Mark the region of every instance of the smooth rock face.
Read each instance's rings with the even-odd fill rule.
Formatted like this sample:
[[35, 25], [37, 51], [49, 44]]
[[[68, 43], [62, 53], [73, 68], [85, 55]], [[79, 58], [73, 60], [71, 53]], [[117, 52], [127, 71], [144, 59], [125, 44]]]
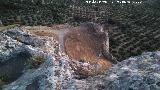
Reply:
[[[71, 68], [69, 64], [73, 64], [67, 56], [60, 51], [58, 43], [53, 38], [51, 41], [49, 37], [33, 37], [39, 40], [45, 40], [44, 45], [47, 49], [48, 50], [43, 50], [43, 45], [39, 47], [39, 46], [34, 45], [30, 44], [26, 44], [20, 41], [15, 39], [8, 34], [7, 35], [7, 31], [3, 31], [5, 32], [0, 32], [1, 37], [0, 38], [0, 74], [1, 76], [4, 72], [8, 74], [12, 79], [8, 85], [3, 85], [3, 90], [160, 90], [160, 53], [159, 51], [155, 52], [151, 52], [143, 53], [142, 55], [130, 58], [122, 61], [112, 67], [112, 68], [105, 72], [105, 74], [86, 78], [82, 79], [76, 79], [74, 73]], [[38, 55], [43, 57], [44, 58], [44, 62], [37, 68], [32, 68], [30, 69], [26, 68], [25, 64], [24, 64], [28, 59], [30, 57], [34, 55]], [[20, 30], [16, 31], [15, 27], [12, 32], [18, 32], [23, 33], [27, 35], [27, 34]], [[28, 35], [29, 38], [32, 38], [32, 35]], [[7, 66], [11, 67], [13, 68], [7, 68], [9, 67]], [[88, 65], [90, 64], [86, 64], [84, 65]]]

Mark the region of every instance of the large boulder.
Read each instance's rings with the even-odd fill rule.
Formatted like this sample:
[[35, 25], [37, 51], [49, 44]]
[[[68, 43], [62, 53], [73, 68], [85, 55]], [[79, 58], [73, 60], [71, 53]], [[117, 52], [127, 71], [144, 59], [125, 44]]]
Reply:
[[2, 32], [0, 32], [0, 37], [1, 35], [0, 40], [0, 79], [5, 79], [5, 81], [7, 80], [9, 82], [16, 80], [21, 74], [22, 76], [23, 70], [24, 70], [26, 66], [25, 63], [27, 63], [28, 59], [32, 56], [23, 44], [9, 37]]
[[10, 37], [14, 39], [27, 45], [38, 46], [44, 46], [46, 41], [43, 39], [38, 38], [30, 35], [21, 31], [20, 30], [18, 27], [14, 27], [16, 28], [13, 28], [9, 30], [8, 30], [5, 32], [3, 33]]
[[90, 90], [160, 90], [160, 52], [146, 52], [148, 53], [143, 53], [142, 55], [134, 57], [124, 60], [111, 68], [110, 70], [106, 71], [106, 74], [93, 77], [87, 78], [86, 80], [82, 80], [81, 84], [79, 85], [85, 85], [86, 87], [83, 86], [79, 87], [83, 90], [85, 89]]
[[[47, 90], [45, 89], [51, 90], [63, 88], [73, 88], [75, 87], [70, 87], [72, 83], [72, 74], [71, 76], [72, 71], [69, 65], [68, 58], [61, 53], [59, 51], [58, 43], [54, 40], [48, 41], [46, 40], [50, 38], [41, 39], [43, 38], [33, 36], [26, 33], [16, 27], [11, 29], [0, 32], [1, 35], [0, 40], [1, 45], [0, 48], [0, 56], [1, 54], [0, 61], [0, 76], [1, 81], [7, 81], [8, 85], [3, 85], [3, 89], [6, 90], [36, 90], [38, 89], [43, 90]], [[43, 46], [44, 46], [49, 49], [45, 50]], [[16, 36], [20, 38], [17, 40]]]

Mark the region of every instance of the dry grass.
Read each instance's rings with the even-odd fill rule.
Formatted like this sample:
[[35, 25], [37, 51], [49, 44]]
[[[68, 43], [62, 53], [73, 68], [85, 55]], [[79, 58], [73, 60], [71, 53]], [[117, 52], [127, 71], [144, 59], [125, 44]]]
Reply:
[[71, 32], [70, 32], [66, 35], [65, 40], [65, 51], [67, 55], [71, 58], [76, 61], [81, 61], [90, 63], [92, 65], [97, 65], [100, 67], [98, 68], [94, 68], [89, 70], [81, 68], [82, 67], [78, 67], [78, 73], [89, 75], [102, 74], [105, 70], [109, 69], [112, 65], [113, 64], [102, 56], [100, 57], [97, 56], [102, 52], [100, 51], [102, 47], [101, 44], [102, 46], [101, 40], [99, 40], [99, 39], [95, 37], [90, 34], [79, 31], [73, 31]]
[[22, 26], [21, 29], [26, 32], [28, 33], [29, 32], [31, 34], [39, 36], [43, 36], [52, 37], [57, 40], [58, 40], [58, 36], [57, 32], [59, 31], [60, 32], [65, 29], [70, 27], [68, 26], [70, 25], [61, 24], [59, 25], [53, 25], [49, 27], [47, 26]]
[[54, 39], [58, 39], [56, 34], [54, 32], [48, 31], [42, 30], [44, 31], [34, 31], [31, 33], [39, 36], [44, 36], [53, 37]]
[[4, 26], [0, 26], [0, 31], [9, 30], [7, 29], [13, 28], [20, 25], [16, 24], [13, 24], [13, 25]]
[[[78, 30], [77, 29], [81, 29], [77, 27], [75, 28], [71, 28], [77, 30], [73, 30], [67, 33], [64, 38], [64, 46], [66, 54], [73, 60], [76, 61], [83, 61], [88, 63], [95, 68], [89, 68], [87, 69], [81, 66], [79, 67], [75, 67], [78, 68], [74, 71], [77, 72], [78, 74], [85, 75], [94, 75], [101, 74], [112, 66], [112, 63], [102, 56], [97, 58], [98, 54], [100, 54], [102, 46], [102, 41], [101, 39], [94, 36], [88, 33], [81, 32]], [[55, 25], [51, 27], [43, 26], [32, 26], [22, 27], [23, 29], [24, 30], [32, 34], [40, 36], [45, 36], [52, 37], [58, 40], [57, 34], [58, 35], [57, 31], [64, 32], [62, 31], [67, 29], [69, 28], [65, 25]], [[95, 66], [93, 65], [97, 65], [100, 67], [94, 67]]]

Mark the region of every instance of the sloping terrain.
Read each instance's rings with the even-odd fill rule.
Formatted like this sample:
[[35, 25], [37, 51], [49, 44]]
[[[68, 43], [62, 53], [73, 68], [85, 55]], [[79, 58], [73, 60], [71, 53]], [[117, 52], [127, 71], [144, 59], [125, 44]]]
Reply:
[[[65, 0], [65, 2], [63, 2], [63, 0], [58, 0], [57, 3], [49, 3], [49, 1], [54, 1], [52, 0], [44, 1], [48, 4], [42, 4], [42, 1], [38, 2], [36, 0], [28, 1], [29, 2], [25, 1], [18, 2], [20, 1], [15, 1], [9, 2], [8, 0], [4, 1], [2, 0], [0, 13], [0, 19], [1, 23], [5, 25], [12, 24], [16, 23], [26, 25], [46, 25], [51, 26], [52, 24], [59, 23], [66, 23], [66, 22], [72, 25], [79, 25], [79, 23], [84, 22], [96, 22], [106, 24], [110, 23], [109, 24], [114, 27], [118, 27], [116, 30], [114, 29], [109, 32], [110, 38], [110, 50], [115, 57], [120, 61], [128, 57], [141, 54], [142, 52], [149, 51], [153, 51], [160, 50], [160, 43], [159, 45], [160, 35], [160, 26], [159, 28], [160, 20], [159, 1], [157, 0], [141, 0], [144, 2], [141, 4], [119, 4], [115, 3], [111, 4], [84, 4], [84, 1], [75, 0], [71, 1]], [[66, 4], [60, 5], [63, 3], [62, 2]]]
[[[70, 64], [75, 65], [77, 64], [71, 62], [71, 61], [60, 49], [58, 42], [54, 39], [49, 37], [41, 36], [42, 37], [31, 34], [25, 30], [24, 31], [18, 28], [11, 28], [0, 33], [1, 34], [0, 41], [0, 62], [4, 65], [0, 67], [1, 71], [3, 66], [4, 71], [0, 73], [0, 75], [5, 74], [1, 76], [0, 85], [1, 90], [124, 90], [122, 89], [129, 90], [159, 90], [160, 88], [160, 52], [150, 52], [124, 60], [106, 71], [103, 75], [91, 76], [87, 78], [77, 78], [70, 66]], [[16, 73], [20, 75], [16, 75], [16, 78], [9, 80], [11, 79], [7, 77], [14, 77]], [[85, 63], [79, 67], [85, 68], [86, 64]], [[15, 36], [20, 37], [18, 40]], [[88, 65], [89, 67], [93, 67], [89, 64]], [[24, 54], [30, 55], [28, 56]], [[43, 42], [45, 43], [40, 43]], [[78, 63], [81, 64], [83, 63]]]
[[[99, 74], [103, 73], [105, 69], [106, 70], [109, 69], [112, 65], [112, 64], [111, 60], [109, 60], [105, 57], [104, 56], [102, 53], [103, 52], [103, 48], [101, 47], [105, 47], [103, 45], [103, 41], [105, 41], [102, 34], [98, 35], [98, 32], [97, 34], [98, 36], [93, 32], [90, 33], [89, 31], [84, 29], [83, 31], [82, 27], [79, 27], [74, 30], [70, 32], [68, 32], [64, 39], [65, 51], [68, 56], [72, 59], [80, 62], [85, 62], [90, 64], [94, 66], [96, 68], [91, 69], [91, 71], [89, 72], [94, 73], [92, 72]], [[84, 74], [88, 72], [86, 72], [82, 74], [86, 75]]]
[[111, 28], [113, 29], [109, 30], [110, 46], [110, 52], [120, 61], [127, 58], [128, 57], [138, 55], [146, 51], [155, 51], [160, 50], [160, 26], [159, 28], [160, 20], [160, 11], [152, 7], [148, 7], [145, 2], [144, 4], [136, 5], [126, 5], [122, 6], [118, 5], [116, 6], [108, 5], [83, 5], [75, 6], [70, 9], [69, 15], [72, 18], [68, 21], [76, 25], [79, 23], [88, 21], [99, 22], [103, 24], [109, 24]]
[[[65, 52], [69, 57], [75, 64], [76, 65], [72, 65], [72, 66], [74, 70], [76, 66], [78, 69], [79, 70], [75, 70], [77, 74], [84, 75], [84, 76], [88, 75], [92, 75], [101, 74], [112, 66], [112, 62], [111, 62], [105, 58], [102, 54], [102, 41], [99, 37], [92, 35], [84, 30], [80, 32], [79, 30], [77, 29], [81, 27], [72, 27], [68, 25], [54, 25], [51, 27], [40, 26], [34, 27], [21, 27], [23, 31], [30, 33], [30, 34], [42, 37], [50, 37], [55, 39], [59, 41], [61, 51]], [[76, 62], [77, 64], [77, 61], [83, 65], [82, 63], [84, 63], [88, 64], [86, 67], [86, 69], [82, 68], [81, 65], [77, 67]], [[88, 67], [89, 63], [91, 67]]]
[[153, 29], [155, 30], [151, 29], [149, 30], [145, 29], [141, 29], [137, 30], [123, 30], [125, 31], [121, 30], [117, 31], [118, 30], [110, 32], [110, 45], [111, 53], [119, 59], [125, 59], [127, 57], [138, 55], [142, 53], [142, 52], [151, 51], [155, 51], [160, 50], [160, 30], [158, 29]]

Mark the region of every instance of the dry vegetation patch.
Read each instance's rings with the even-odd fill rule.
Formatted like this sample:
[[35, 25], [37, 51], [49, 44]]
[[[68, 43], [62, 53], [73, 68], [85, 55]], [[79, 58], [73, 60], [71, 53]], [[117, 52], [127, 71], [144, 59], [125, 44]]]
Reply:
[[[29, 33], [35, 35], [42, 37], [52, 37], [57, 40], [59, 40], [59, 35], [63, 33], [64, 34], [63, 41], [65, 43], [59, 43], [64, 45], [64, 49], [65, 53], [69, 56], [74, 63], [71, 65], [73, 69], [74, 69], [76, 74], [83, 75], [88, 75], [86, 76], [93, 75], [102, 74], [105, 70], [109, 69], [112, 65], [112, 63], [104, 57], [102, 57], [104, 56], [99, 54], [101, 54], [102, 44], [102, 40], [95, 36], [85, 32], [77, 31], [81, 28], [78, 27], [70, 28], [70, 26], [64, 25], [55, 25], [50, 27], [44, 26], [32, 26], [22, 27], [22, 28], [24, 31]], [[38, 60], [33, 58], [32, 62], [33, 61]], [[87, 62], [89, 66], [85, 66], [85, 65]], [[81, 62], [81, 66], [80, 64]], [[33, 63], [34, 65], [34, 62]]]
[[65, 47], [65, 51], [68, 56], [74, 61], [72, 62], [77, 62], [75, 61], [82, 62], [83, 64], [87, 63], [90, 64], [89, 67], [83, 67], [83, 65], [77, 66], [78, 67], [74, 66], [77, 70], [74, 71], [78, 71], [76, 73], [83, 75], [93, 75], [102, 74], [105, 70], [109, 69], [112, 65], [112, 63], [105, 58], [104, 57], [103, 55], [99, 55], [103, 53], [101, 52], [102, 48], [102, 42], [101, 38], [95, 36], [85, 31], [84, 32], [80, 30], [74, 30], [74, 31], [67, 33], [66, 37], [65, 38], [65, 44], [64, 42]]

